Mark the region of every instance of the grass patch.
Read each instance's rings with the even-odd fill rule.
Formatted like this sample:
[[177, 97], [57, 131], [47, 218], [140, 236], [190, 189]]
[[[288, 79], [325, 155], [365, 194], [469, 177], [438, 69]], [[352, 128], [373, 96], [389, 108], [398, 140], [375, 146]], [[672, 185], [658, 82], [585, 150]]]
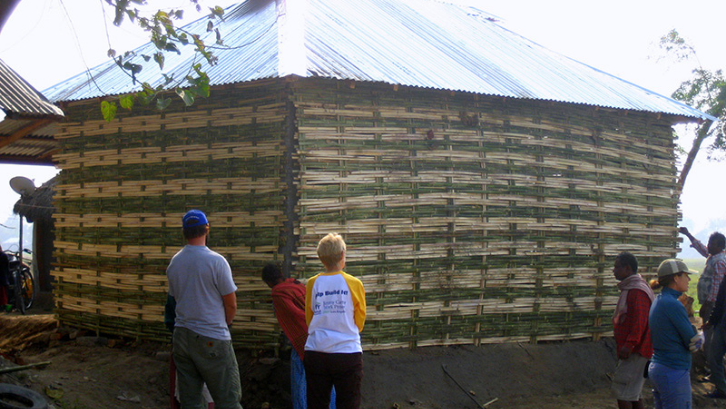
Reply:
[[[699, 276], [693, 276], [689, 284], [689, 288], [688, 295], [694, 298], [693, 309], [697, 315], [701, 306], [698, 300], [697, 293], [697, 285]], [[691, 270], [695, 270], [699, 272], [699, 274], [702, 273], [705, 266], [706, 258], [700, 257], [702, 258], [696, 258], [682, 259]]]

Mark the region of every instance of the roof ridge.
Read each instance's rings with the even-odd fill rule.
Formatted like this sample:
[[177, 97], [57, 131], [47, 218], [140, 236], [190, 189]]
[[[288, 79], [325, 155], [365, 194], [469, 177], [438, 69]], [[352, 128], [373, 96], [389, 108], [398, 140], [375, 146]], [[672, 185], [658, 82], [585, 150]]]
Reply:
[[307, 61], [306, 54], [305, 37], [306, 15], [308, 0], [275, 0], [276, 4], [278, 31], [278, 76], [283, 77], [289, 75], [295, 75], [304, 76], [307, 71], [306, 63]]

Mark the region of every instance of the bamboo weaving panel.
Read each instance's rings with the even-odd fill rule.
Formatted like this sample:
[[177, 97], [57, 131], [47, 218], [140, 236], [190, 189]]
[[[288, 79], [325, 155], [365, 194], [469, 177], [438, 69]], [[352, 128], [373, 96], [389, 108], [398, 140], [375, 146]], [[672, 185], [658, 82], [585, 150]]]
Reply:
[[342, 233], [348, 245], [347, 271], [361, 278], [367, 290], [368, 318], [362, 337], [369, 349], [443, 345], [595, 338], [612, 332], [610, 318], [618, 297], [611, 271], [614, 256], [623, 251], [634, 252], [647, 274], [664, 258], [675, 255], [675, 228], [678, 219], [677, 204], [673, 198], [674, 168], [670, 125], [652, 117], [543, 102], [520, 101], [420, 89], [394, 89], [390, 86], [317, 80], [296, 82], [294, 95], [297, 111], [300, 170], [298, 207], [300, 272], [309, 277], [322, 269], [315, 255], [316, 242], [331, 231]]
[[[322, 269], [314, 251], [318, 240], [331, 231], [342, 233], [348, 245], [346, 271], [362, 279], [367, 291], [368, 319], [362, 336], [365, 349], [567, 340], [612, 334], [610, 319], [618, 295], [611, 272], [614, 255], [627, 250], [638, 256], [642, 272], [650, 275], [661, 260], [676, 253], [677, 202], [673, 197], [675, 177], [671, 123], [652, 114], [618, 111], [540, 101], [515, 100], [461, 93], [315, 79], [265, 81], [221, 88], [192, 107], [173, 106], [164, 112], [136, 110], [106, 124], [97, 113], [97, 101], [70, 105], [60, 139], [64, 151], [54, 156], [63, 172], [56, 193], [56, 294], [60, 318], [67, 323], [106, 332], [162, 340], [170, 337], [161, 323], [166, 291], [165, 266], [183, 243], [178, 221], [187, 209], [197, 207], [207, 211], [212, 229], [209, 246], [229, 259], [239, 290], [233, 340], [237, 346], [275, 347], [280, 333], [270, 306], [269, 290], [258, 277], [263, 263], [283, 258], [282, 248], [291, 243], [293, 275], [306, 279]], [[294, 232], [285, 232], [283, 223], [293, 222]], [[284, 142], [294, 134], [293, 152]], [[285, 174], [292, 175], [293, 190], [286, 183]], [[289, 194], [295, 207], [285, 207]]]
[[169, 340], [169, 334], [161, 323], [167, 288], [165, 269], [170, 259], [184, 244], [180, 226], [181, 217], [190, 208], [200, 208], [207, 212], [211, 227], [210, 247], [225, 256], [231, 265], [238, 288], [238, 312], [232, 330], [236, 344], [247, 345], [273, 344], [277, 342], [275, 323], [266, 304], [269, 293], [260, 286], [259, 272], [263, 264], [277, 259], [285, 220], [284, 203], [286, 188], [282, 181], [286, 103], [282, 85], [270, 81], [252, 85], [241, 85], [220, 90], [211, 98], [199, 101], [190, 109], [176, 104], [161, 112], [139, 108], [129, 113], [123, 112], [109, 124], [98, 116], [98, 101], [83, 102], [66, 109], [69, 122], [64, 124], [60, 139], [64, 150], [54, 157], [62, 170], [55, 196], [55, 215], [57, 264], [53, 273], [57, 281], [55, 291], [59, 316], [64, 323], [106, 332], [151, 339]]

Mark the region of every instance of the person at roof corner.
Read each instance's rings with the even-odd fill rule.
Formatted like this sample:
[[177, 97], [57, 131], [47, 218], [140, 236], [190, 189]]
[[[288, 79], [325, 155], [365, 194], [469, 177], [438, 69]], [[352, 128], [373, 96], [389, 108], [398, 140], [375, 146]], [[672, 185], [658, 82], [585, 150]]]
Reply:
[[658, 267], [656, 288], [663, 287], [661, 292], [655, 299], [649, 312], [649, 324], [654, 352], [647, 372], [653, 386], [653, 393], [656, 409], [691, 409], [692, 403], [690, 374], [691, 360], [691, 353], [699, 349], [704, 341], [703, 334], [697, 331], [691, 324], [684, 306], [678, 299], [682, 293], [687, 292], [692, 272], [682, 260], [666, 259]]
[[722, 280], [718, 293], [714, 308], [708, 320], [703, 327], [704, 332], [710, 331], [712, 336], [710, 344], [707, 353], [708, 364], [711, 370], [710, 380], [716, 388], [711, 392], [705, 396], [713, 399], [726, 399], [726, 375], [724, 372], [724, 356], [726, 353], [726, 280]]
[[[726, 274], [726, 237], [719, 232], [715, 232], [710, 235], [708, 242], [706, 246], [692, 235], [686, 227], [680, 227], [679, 232], [689, 238], [692, 247], [700, 254], [706, 258], [706, 264], [699, 278], [697, 286], [697, 294], [698, 300], [701, 305], [699, 313], [703, 323], [708, 321], [715, 304], [720, 285]], [[711, 329], [707, 327], [704, 331], [706, 339], [703, 349], [708, 357], [712, 333]]]
[[236, 289], [230, 266], [225, 258], [207, 247], [209, 224], [206, 216], [201, 210], [189, 210], [182, 218], [183, 234], [187, 243], [172, 259], [166, 271], [169, 284], [169, 294], [176, 302], [174, 328], [172, 339], [174, 360], [177, 366], [181, 408], [203, 409], [207, 407], [202, 392], [205, 381], [217, 409], [241, 409], [241, 386], [238, 367], [229, 329], [237, 310]]

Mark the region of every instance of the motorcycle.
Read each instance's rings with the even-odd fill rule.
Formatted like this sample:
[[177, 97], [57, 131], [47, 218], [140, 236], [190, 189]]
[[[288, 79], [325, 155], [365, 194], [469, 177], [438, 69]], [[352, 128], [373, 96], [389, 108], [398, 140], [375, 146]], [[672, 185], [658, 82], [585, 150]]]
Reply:
[[[35, 282], [29, 265], [20, 261], [20, 253], [11, 251], [4, 251], [9, 260], [9, 291], [8, 296], [10, 302], [16, 310], [23, 314], [32, 306], [35, 296]], [[24, 248], [24, 252], [30, 255], [30, 250]]]

